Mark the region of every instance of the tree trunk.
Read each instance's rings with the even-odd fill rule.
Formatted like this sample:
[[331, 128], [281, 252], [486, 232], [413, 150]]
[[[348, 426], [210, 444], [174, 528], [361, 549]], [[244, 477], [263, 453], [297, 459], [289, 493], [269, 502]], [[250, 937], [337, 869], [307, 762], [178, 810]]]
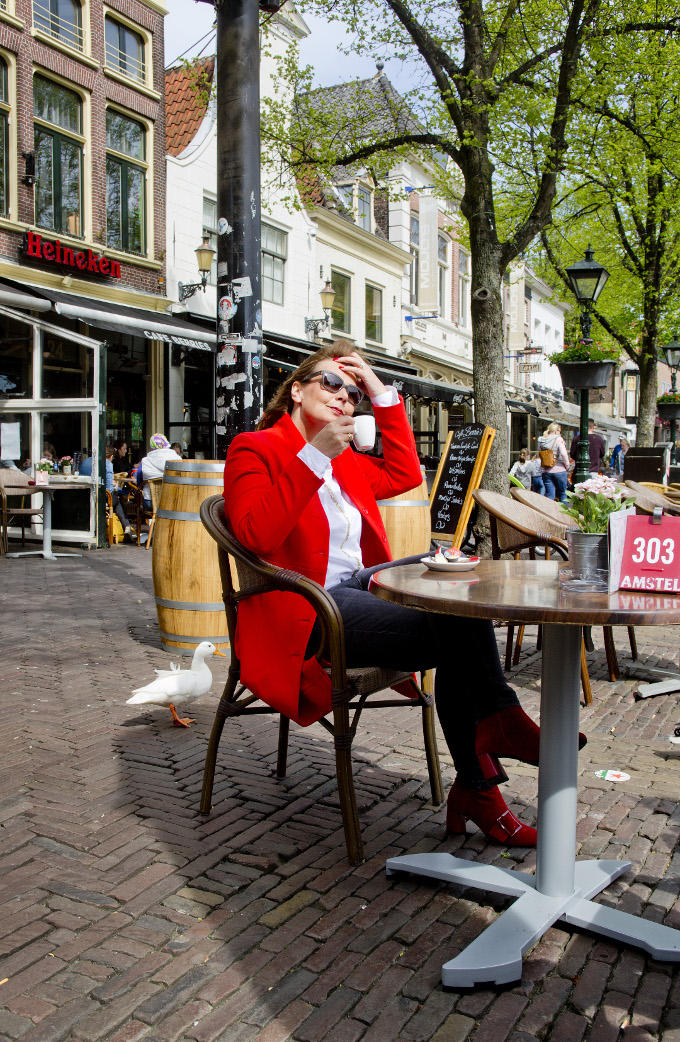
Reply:
[[654, 440], [654, 424], [656, 415], [657, 381], [657, 359], [653, 344], [650, 344], [640, 356], [639, 361], [640, 380], [637, 434], [636, 445], [640, 447], [652, 447]]

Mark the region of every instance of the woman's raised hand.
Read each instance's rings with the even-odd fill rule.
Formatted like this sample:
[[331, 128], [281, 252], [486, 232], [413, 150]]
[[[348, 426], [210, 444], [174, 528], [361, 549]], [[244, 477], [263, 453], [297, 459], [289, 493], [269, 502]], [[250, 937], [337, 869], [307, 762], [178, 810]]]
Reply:
[[312, 439], [311, 444], [329, 458], [333, 459], [347, 449], [352, 439], [354, 432], [354, 421], [352, 416], [344, 415], [335, 418], [326, 424], [318, 434]]
[[378, 395], [387, 389], [368, 364], [361, 356], [354, 352], [346, 356], [341, 356], [336, 359], [337, 363], [349, 377], [353, 379], [359, 388], [370, 398]]

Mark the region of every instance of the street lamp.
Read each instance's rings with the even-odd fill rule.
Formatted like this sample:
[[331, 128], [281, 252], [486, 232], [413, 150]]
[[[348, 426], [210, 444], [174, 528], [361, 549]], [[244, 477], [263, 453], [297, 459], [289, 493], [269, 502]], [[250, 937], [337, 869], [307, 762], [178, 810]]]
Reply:
[[321, 330], [325, 328], [330, 329], [330, 321], [331, 311], [336, 294], [331, 284], [330, 280], [327, 280], [324, 287], [320, 292], [322, 306], [324, 313], [324, 317], [319, 319], [305, 318], [305, 335], [308, 337], [312, 336], [316, 338]]
[[199, 288], [205, 292], [208, 277], [210, 273], [215, 251], [209, 244], [209, 237], [204, 235], [200, 246], [195, 249], [198, 269], [201, 275], [201, 281], [193, 284], [178, 283], [179, 302], [182, 302], [192, 296]]
[[[677, 388], [677, 373], [680, 368], [680, 341], [677, 332], [674, 340], [669, 343], [660, 347], [665, 361], [669, 368], [671, 373], [671, 392], [676, 394]], [[671, 463], [675, 463], [675, 447], [676, 419], [673, 414], [670, 419]]]
[[[609, 276], [609, 272], [601, 265], [595, 262], [593, 250], [589, 244], [585, 252], [585, 259], [577, 262], [565, 269], [572, 290], [580, 307], [581, 344], [588, 345], [592, 343], [590, 335], [592, 322], [591, 309], [598, 298]], [[577, 457], [573, 480], [574, 484], [588, 479], [590, 472], [590, 457], [588, 431], [589, 388], [579, 389], [580, 401], [580, 428]]]

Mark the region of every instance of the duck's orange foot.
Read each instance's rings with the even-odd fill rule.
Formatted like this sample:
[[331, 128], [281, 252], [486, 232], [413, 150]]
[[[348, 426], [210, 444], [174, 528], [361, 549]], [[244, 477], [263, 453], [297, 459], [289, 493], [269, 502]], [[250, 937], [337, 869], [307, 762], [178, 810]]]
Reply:
[[189, 728], [192, 723], [195, 722], [195, 718], [180, 718], [177, 713], [174, 705], [170, 704], [169, 708], [172, 714], [173, 720], [173, 726], [180, 727]]

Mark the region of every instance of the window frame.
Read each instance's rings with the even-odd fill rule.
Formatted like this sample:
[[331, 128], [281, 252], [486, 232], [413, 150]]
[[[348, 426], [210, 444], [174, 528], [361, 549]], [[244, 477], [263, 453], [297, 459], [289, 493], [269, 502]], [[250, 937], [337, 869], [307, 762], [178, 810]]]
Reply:
[[[383, 308], [384, 295], [383, 288], [366, 280], [365, 285], [365, 323], [365, 340], [378, 344], [383, 344], [384, 328], [384, 306]], [[368, 308], [368, 302], [369, 290], [379, 295], [379, 306], [378, 319], [376, 325], [377, 336], [369, 336], [368, 323], [369, 325]]]
[[8, 219], [12, 211], [12, 158], [13, 152], [10, 133], [12, 106], [11, 74], [10, 65], [4, 53], [0, 51], [0, 84], [4, 79], [4, 99], [0, 99], [0, 131], [4, 153], [4, 193], [0, 193], [0, 217]]
[[[217, 201], [216, 197], [211, 194], [204, 191], [202, 199], [202, 233], [204, 238], [208, 238], [209, 245], [215, 252], [209, 273], [207, 279], [207, 284], [213, 286], [217, 286]], [[206, 220], [206, 203], [212, 204], [214, 211], [214, 220], [208, 224]]]
[[[331, 326], [332, 330], [342, 333], [351, 334], [352, 277], [347, 273], [343, 272], [338, 269], [331, 267], [331, 284], [336, 293], [336, 297], [331, 310]], [[346, 284], [346, 303], [344, 311], [346, 318], [346, 324], [341, 326], [336, 324], [335, 318], [336, 312], [335, 300], [337, 300], [338, 294], [334, 281], [335, 278], [343, 280]]]
[[[469, 268], [470, 254], [459, 246], [458, 255], [458, 325], [467, 330], [470, 326], [470, 279]], [[461, 262], [464, 257], [465, 260], [464, 271]]]
[[[149, 38], [142, 28], [122, 18], [118, 13], [104, 7], [104, 67], [116, 75], [137, 84], [147, 85], [149, 73], [147, 57], [149, 53]], [[122, 68], [120, 62], [120, 55], [127, 53], [120, 48], [120, 33], [128, 33], [140, 39], [142, 52], [140, 74], [131, 73], [127, 68]], [[118, 59], [114, 62], [110, 61], [110, 51], [107, 36], [107, 26], [110, 23], [118, 28], [119, 44], [117, 49]]]
[[[448, 310], [446, 304], [451, 300], [447, 293], [448, 285], [449, 257], [450, 239], [442, 233], [438, 231], [438, 297], [440, 318], [447, 319], [447, 314]], [[444, 259], [441, 255], [441, 248], [443, 244], [444, 250]]]
[[[85, 124], [85, 99], [81, 93], [57, 79], [36, 71], [32, 77], [33, 95], [33, 136], [34, 150], [37, 154], [36, 136], [38, 132], [52, 138], [52, 201], [53, 221], [51, 227], [38, 222], [37, 204], [38, 182], [38, 164], [36, 160], [36, 179], [34, 189], [34, 221], [35, 227], [81, 240], [85, 238], [86, 213], [85, 202], [85, 153], [86, 137], [83, 131]], [[38, 78], [71, 94], [78, 99], [80, 131], [76, 132], [52, 123], [35, 114], [35, 84]], [[71, 145], [76, 144], [79, 150], [79, 196], [78, 231], [74, 232], [63, 226], [61, 170], [61, 142]], [[55, 144], [59, 144], [59, 149], [55, 152]]]
[[[262, 268], [261, 287], [262, 301], [280, 306], [284, 305], [286, 296], [285, 285], [288, 254], [288, 231], [266, 220], [261, 220], [261, 264]], [[269, 246], [265, 247], [265, 228], [274, 232], [281, 236], [283, 241], [283, 252], [278, 252]], [[265, 266], [264, 261], [265, 255], [272, 258], [274, 271], [279, 263], [281, 267], [281, 278], [279, 279], [265, 275]], [[265, 295], [265, 291], [268, 280], [274, 285], [281, 285], [281, 301]]]
[[[34, 32], [53, 43], [79, 55], [84, 55], [88, 53], [87, 42], [89, 35], [87, 31], [87, 12], [84, 0], [70, 0], [78, 14], [79, 18], [79, 24], [74, 24], [72, 34], [73, 40], [61, 34], [61, 18], [51, 9], [59, 4], [59, 0], [32, 0], [31, 5], [32, 24]], [[38, 17], [43, 19], [50, 24], [40, 24], [36, 17], [36, 7], [41, 9]], [[57, 31], [53, 31], [51, 24], [53, 21], [58, 24]]]
[[[106, 127], [106, 118], [110, 112], [138, 125], [142, 130], [143, 135], [144, 155], [142, 159], [137, 159], [119, 151], [109, 145], [107, 139], [105, 148], [106, 178], [105, 209], [106, 213], [105, 237], [107, 249], [116, 251], [131, 257], [148, 257], [150, 248], [149, 214], [153, 212], [149, 196], [151, 179], [149, 158], [150, 138], [148, 123], [139, 116], [109, 104], [106, 108], [105, 119], [105, 136], [109, 136]], [[139, 252], [129, 249], [129, 237], [128, 208], [122, 206], [123, 192], [123, 183], [127, 184], [128, 173], [129, 169], [141, 171], [143, 179], [143, 190], [141, 194], [143, 202], [142, 247]], [[116, 245], [109, 243], [108, 210], [108, 173], [109, 161], [119, 164], [121, 172], [121, 244]]]

